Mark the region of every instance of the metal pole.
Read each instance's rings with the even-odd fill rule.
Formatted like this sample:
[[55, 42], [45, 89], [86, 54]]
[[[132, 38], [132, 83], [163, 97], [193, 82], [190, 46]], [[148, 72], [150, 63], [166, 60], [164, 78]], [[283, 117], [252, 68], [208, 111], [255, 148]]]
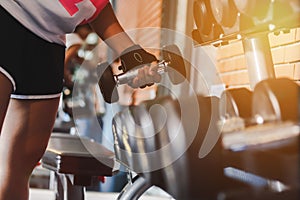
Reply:
[[263, 33], [262, 34], [258, 34], [253, 36], [244, 38], [243, 41], [243, 45], [247, 64], [251, 90], [252, 89], [254, 89], [255, 85], [259, 82], [265, 79], [271, 78], [275, 78], [275, 74], [270, 47], [269, 40], [267, 34]]

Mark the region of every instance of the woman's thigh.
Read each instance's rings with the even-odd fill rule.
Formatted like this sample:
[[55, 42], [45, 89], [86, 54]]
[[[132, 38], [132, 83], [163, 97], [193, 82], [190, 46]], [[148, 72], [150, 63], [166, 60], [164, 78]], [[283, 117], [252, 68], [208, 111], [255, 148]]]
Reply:
[[0, 71], [0, 106], [0, 136], [1, 134], [1, 129], [3, 122], [7, 109], [10, 98], [10, 94], [12, 91], [13, 86], [12, 85], [10, 81], [11, 80], [8, 80], [7, 76], [6, 76]]
[[25, 100], [11, 99], [8, 108], [6, 116], [3, 125], [0, 140], [0, 161], [2, 169], [6, 171], [6, 173], [14, 172], [23, 173], [19, 175], [30, 175], [31, 171], [42, 156], [47, 145], [53, 126], [56, 116], [59, 100], [59, 98], [52, 98], [54, 99], [32, 100]]

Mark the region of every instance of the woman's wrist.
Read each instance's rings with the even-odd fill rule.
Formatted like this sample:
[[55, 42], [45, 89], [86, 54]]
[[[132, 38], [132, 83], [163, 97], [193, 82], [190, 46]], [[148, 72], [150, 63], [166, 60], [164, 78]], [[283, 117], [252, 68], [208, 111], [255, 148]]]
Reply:
[[127, 48], [122, 52], [120, 56], [121, 64], [121, 68], [123, 71], [124, 72], [131, 70], [131, 69], [140, 67], [144, 65], [150, 65], [151, 62], [157, 61], [156, 57], [152, 54], [148, 52], [139, 45], [135, 44]]

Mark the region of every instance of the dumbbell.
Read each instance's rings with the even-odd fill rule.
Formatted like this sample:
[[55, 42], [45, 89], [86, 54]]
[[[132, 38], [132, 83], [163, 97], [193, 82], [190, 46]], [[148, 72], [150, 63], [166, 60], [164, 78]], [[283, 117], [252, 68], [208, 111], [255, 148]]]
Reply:
[[267, 79], [263, 80], [256, 84], [253, 93], [252, 110], [252, 114], [255, 119], [256, 123], [276, 122], [285, 121], [299, 122], [300, 110], [299, 108], [300, 106], [299, 100], [300, 88], [294, 81], [287, 78], [278, 78], [276, 79]]
[[199, 31], [205, 35], [209, 35], [211, 33], [214, 21], [213, 18], [211, 11], [210, 5], [208, 1], [210, 0], [195, 0], [193, 6], [193, 12], [195, 23]]
[[219, 105], [219, 110], [220, 120], [218, 124], [221, 131], [224, 132], [229, 132], [244, 129], [247, 125], [251, 124], [252, 98], [252, 92], [246, 88], [234, 88], [230, 89], [224, 90], [220, 98]]
[[192, 32], [193, 36], [199, 43], [212, 41], [218, 38], [223, 32], [221, 27], [214, 19], [210, 5], [210, 0], [195, 0], [193, 6], [193, 14], [195, 22], [197, 29]]
[[[111, 66], [108, 65], [110, 64], [106, 62], [104, 63], [98, 64], [97, 68], [97, 72], [100, 78], [98, 83], [104, 99], [107, 103], [111, 103], [118, 102], [119, 98], [117, 90], [117, 86], [128, 83], [134, 79], [138, 74], [138, 69], [134, 69], [127, 72], [116, 75], [113, 74]], [[181, 53], [178, 47], [174, 45], [167, 45], [162, 48], [162, 60], [158, 62], [157, 67], [157, 73], [161, 75], [167, 72], [170, 80], [175, 85], [183, 82], [186, 76], [185, 66], [183, 58]]]
[[234, 3], [233, 0], [210, 0], [210, 6], [212, 10], [213, 15], [217, 23], [221, 25], [223, 27], [232, 27], [236, 23], [237, 17], [237, 13], [238, 13]]

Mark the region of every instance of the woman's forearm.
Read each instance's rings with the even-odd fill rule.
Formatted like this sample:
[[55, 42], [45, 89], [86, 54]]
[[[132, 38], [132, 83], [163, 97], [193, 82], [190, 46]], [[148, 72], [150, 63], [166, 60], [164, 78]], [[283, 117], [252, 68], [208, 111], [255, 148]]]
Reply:
[[118, 55], [120, 55], [122, 51], [131, 46], [135, 44], [134, 43], [131, 39], [124, 31], [124, 30], [119, 23], [115, 15], [112, 7], [110, 3], [108, 3], [104, 9], [100, 12], [96, 19], [91, 22], [90, 23], [90, 24], [94, 30], [99, 36], [100, 38], [106, 42], [108, 46], [114, 50]]

